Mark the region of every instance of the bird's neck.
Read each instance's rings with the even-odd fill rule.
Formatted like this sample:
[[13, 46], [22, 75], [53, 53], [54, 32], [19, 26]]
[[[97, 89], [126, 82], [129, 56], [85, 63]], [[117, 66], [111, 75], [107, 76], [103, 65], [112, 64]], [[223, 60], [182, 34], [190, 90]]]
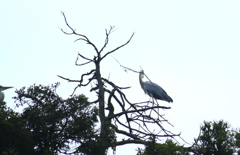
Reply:
[[142, 78], [142, 74], [140, 72], [139, 77], [139, 81], [142, 88], [143, 90], [143, 83]]

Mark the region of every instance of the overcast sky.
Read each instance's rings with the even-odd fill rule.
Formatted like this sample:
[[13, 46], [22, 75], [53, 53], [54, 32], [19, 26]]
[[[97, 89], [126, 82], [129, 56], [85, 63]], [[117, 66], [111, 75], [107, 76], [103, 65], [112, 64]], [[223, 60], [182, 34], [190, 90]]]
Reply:
[[[22, 1], [3, 1], [0, 6], [0, 53], [1, 85], [15, 87], [5, 91], [5, 100], [10, 107], [14, 107], [14, 101], [12, 97], [16, 95], [14, 91], [24, 86], [35, 84], [49, 85], [55, 82], [62, 82], [58, 91], [60, 95], [66, 98], [72, 93], [75, 84], [69, 83], [57, 77], [57, 75], [78, 79], [80, 75], [88, 71], [93, 66], [78, 67], [74, 65], [78, 52], [92, 58], [94, 51], [85, 44], [80, 42], [73, 43], [77, 37], [63, 34], [59, 28], [68, 31], [60, 11], [65, 12], [70, 25], [80, 33], [84, 34], [100, 48], [104, 44], [105, 34], [105, 29], [111, 25], [116, 27], [116, 31], [112, 33], [106, 51], [110, 50], [126, 42], [134, 31], [135, 34], [131, 42], [126, 46], [105, 59], [102, 64], [102, 76], [108, 78], [120, 86], [132, 86], [126, 93], [132, 102], [146, 101], [150, 98], [142, 92], [138, 79], [138, 74], [124, 71], [111, 56], [115, 56], [122, 65], [139, 71], [141, 66], [150, 79], [164, 88], [173, 99], [173, 103], [160, 102], [161, 105], [173, 107], [169, 110], [162, 111], [175, 128], [166, 125], [166, 128], [176, 133], [181, 132], [184, 139], [191, 144], [199, 133], [200, 125], [204, 120], [210, 121], [223, 119], [235, 128], [239, 127], [239, 114], [240, 60], [240, 1], [205, 0], [197, 1], [188, 0], [174, 1], [108, 1], [104, 0], [92, 1], [73, 0], [69, 1], [44, 1], [32, 1], [28, 0]], [[140, 145], [117, 147], [117, 155], [126, 154], [136, 154], [135, 150]], [[88, 89], [78, 89], [77, 94], [83, 93], [91, 100], [95, 100], [96, 94], [91, 94]]]

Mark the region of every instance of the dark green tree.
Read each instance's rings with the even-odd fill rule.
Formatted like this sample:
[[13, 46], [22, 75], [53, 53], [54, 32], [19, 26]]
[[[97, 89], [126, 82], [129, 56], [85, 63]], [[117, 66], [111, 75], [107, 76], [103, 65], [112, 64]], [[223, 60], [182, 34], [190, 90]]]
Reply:
[[[23, 88], [16, 91], [17, 95], [15, 98], [16, 100], [17, 106], [21, 106], [25, 107], [22, 114], [22, 118], [26, 120], [26, 128], [32, 133], [34, 144], [34, 154], [38, 155], [49, 154], [56, 154], [60, 152], [64, 153], [69, 152], [70, 148], [70, 143], [74, 143], [77, 145], [81, 145], [86, 143], [90, 138], [90, 137], [94, 139], [96, 132], [94, 128], [97, 121], [97, 109], [92, 104], [88, 102], [86, 97], [83, 95], [74, 96], [70, 98], [66, 99], [61, 98], [56, 92], [56, 90], [60, 83], [56, 83], [51, 86], [34, 85], [27, 88]], [[77, 150], [71, 149], [73, 153], [81, 152], [81, 150]]]
[[[104, 78], [101, 73], [102, 62], [110, 55], [127, 45], [131, 40], [134, 34], [123, 44], [106, 52], [106, 47], [108, 46], [110, 34], [114, 31], [114, 26], [110, 26], [110, 29], [105, 29], [105, 41], [99, 49], [86, 35], [79, 33], [73, 28], [69, 24], [64, 13], [63, 16], [69, 32], [67, 32], [61, 29], [64, 34], [71, 35], [78, 37], [75, 41], [83, 41], [93, 49], [92, 55], [88, 51], [79, 53], [75, 62], [76, 66], [84, 67], [85, 65], [92, 64], [93, 68], [87, 72], [82, 74], [78, 80], [70, 79], [66, 77], [60, 76], [59, 77], [70, 82], [75, 82], [77, 84], [73, 92], [74, 95], [76, 88], [91, 86], [90, 91], [96, 93], [97, 97], [93, 102], [99, 107], [99, 127], [100, 125], [99, 136], [96, 141], [94, 141], [95, 147], [93, 148], [98, 150], [96, 155], [105, 155], [109, 147], [114, 150], [116, 146], [128, 144], [144, 144], [151, 136], [155, 136], [157, 141], [163, 137], [172, 137], [179, 136], [179, 134], [174, 134], [170, 131], [165, 129], [164, 124], [173, 126], [158, 112], [163, 109], [170, 109], [170, 107], [160, 106], [157, 102], [153, 104], [153, 102], [149, 101], [134, 103], [130, 102], [123, 91], [131, 87], [122, 87], [113, 82], [108, 78]], [[119, 135], [126, 137], [121, 140], [115, 139]], [[89, 141], [90, 145], [93, 141]], [[155, 131], [151, 128], [157, 129]]]
[[195, 143], [192, 147], [192, 151], [196, 154], [213, 155], [211, 154], [218, 155], [232, 155], [236, 150], [235, 151], [236, 145], [236, 139], [235, 137], [236, 133], [232, 128], [231, 130], [230, 125], [222, 120], [218, 121], [208, 122], [204, 121], [204, 123], [200, 128], [200, 132], [199, 137], [195, 139]]
[[240, 155], [240, 132], [239, 128], [236, 132], [235, 137], [235, 141], [236, 139], [235, 145], [238, 151], [238, 154]]
[[137, 155], [189, 155], [187, 149], [182, 146], [181, 146], [174, 142], [170, 139], [167, 139], [164, 144], [156, 143], [156, 142], [154, 137], [151, 137], [149, 141], [145, 143], [145, 148], [144, 150], [139, 148], [138, 147], [138, 151]]
[[34, 146], [31, 133], [26, 127], [26, 121], [22, 119], [21, 115], [15, 112], [10, 108], [7, 107], [5, 102], [1, 102], [3, 103], [0, 103], [0, 154], [11, 155], [31, 155], [33, 154]]

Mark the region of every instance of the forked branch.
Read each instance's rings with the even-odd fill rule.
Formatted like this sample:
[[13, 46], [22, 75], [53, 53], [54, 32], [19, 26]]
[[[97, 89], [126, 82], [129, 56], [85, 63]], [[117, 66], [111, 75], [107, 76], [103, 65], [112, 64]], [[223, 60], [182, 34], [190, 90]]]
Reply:
[[65, 32], [62, 28], [61, 30], [64, 34], [71, 35], [76, 35], [80, 37], [81, 38], [76, 39], [75, 42], [79, 40], [81, 40], [87, 43], [88, 44], [89, 44], [93, 47], [97, 54], [98, 52], [98, 50], [96, 46], [90, 41], [88, 37], [82, 34], [77, 33], [75, 29], [74, 29], [69, 25], [65, 15], [63, 11], [62, 14], [64, 18], [65, 23], [67, 26], [72, 32], [69, 33]]

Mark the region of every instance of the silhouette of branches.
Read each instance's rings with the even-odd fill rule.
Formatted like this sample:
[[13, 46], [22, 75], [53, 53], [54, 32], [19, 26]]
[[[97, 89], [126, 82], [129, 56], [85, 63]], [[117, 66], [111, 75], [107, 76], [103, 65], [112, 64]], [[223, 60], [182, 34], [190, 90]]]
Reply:
[[[131, 87], [122, 87], [117, 85], [113, 82], [101, 76], [100, 65], [101, 61], [109, 55], [122, 48], [130, 42], [134, 35], [134, 32], [127, 41], [121, 45], [109, 51], [105, 52], [105, 49], [109, 42], [109, 38], [110, 34], [114, 31], [115, 26], [110, 26], [110, 28], [105, 30], [105, 41], [100, 50], [92, 43], [88, 37], [83, 34], [79, 33], [69, 25], [66, 17], [64, 13], [62, 12], [63, 17], [66, 24], [70, 31], [71, 32], [67, 32], [62, 29], [61, 30], [64, 34], [71, 35], [79, 36], [80, 37], [74, 41], [82, 41], [91, 46], [92, 46], [95, 52], [93, 58], [89, 58], [83, 55], [83, 53], [78, 53], [78, 56], [75, 62], [76, 66], [82, 66], [86, 65], [90, 63], [94, 63], [95, 67], [87, 73], [82, 74], [80, 80], [74, 80], [58, 75], [61, 78], [70, 82], [76, 82], [79, 84], [74, 88], [73, 95], [77, 88], [87, 86], [91, 83], [91, 87], [90, 91], [94, 91], [97, 95], [97, 99], [93, 103], [99, 104], [99, 115], [101, 123], [101, 129], [100, 138], [103, 138], [106, 133], [107, 129], [113, 129], [116, 134], [126, 135], [127, 139], [120, 140], [116, 142], [116, 145], [122, 145], [132, 143], [140, 144], [144, 144], [149, 137], [154, 136], [157, 138], [165, 137], [169, 137], [173, 138], [181, 134], [174, 134], [168, 130], [164, 127], [164, 123], [170, 124], [172, 126], [159, 112], [159, 110], [164, 109], [170, 109], [170, 107], [161, 106], [157, 103], [154, 103], [151, 101], [132, 103], [127, 99], [126, 95], [123, 91]], [[79, 64], [77, 63], [79, 58], [86, 60], [86, 62]], [[123, 66], [118, 62], [120, 66], [126, 69], [130, 69]], [[110, 146], [102, 146], [107, 148]], [[153, 126], [155, 130], [152, 130]], [[137, 71], [131, 70], [138, 73]]]

